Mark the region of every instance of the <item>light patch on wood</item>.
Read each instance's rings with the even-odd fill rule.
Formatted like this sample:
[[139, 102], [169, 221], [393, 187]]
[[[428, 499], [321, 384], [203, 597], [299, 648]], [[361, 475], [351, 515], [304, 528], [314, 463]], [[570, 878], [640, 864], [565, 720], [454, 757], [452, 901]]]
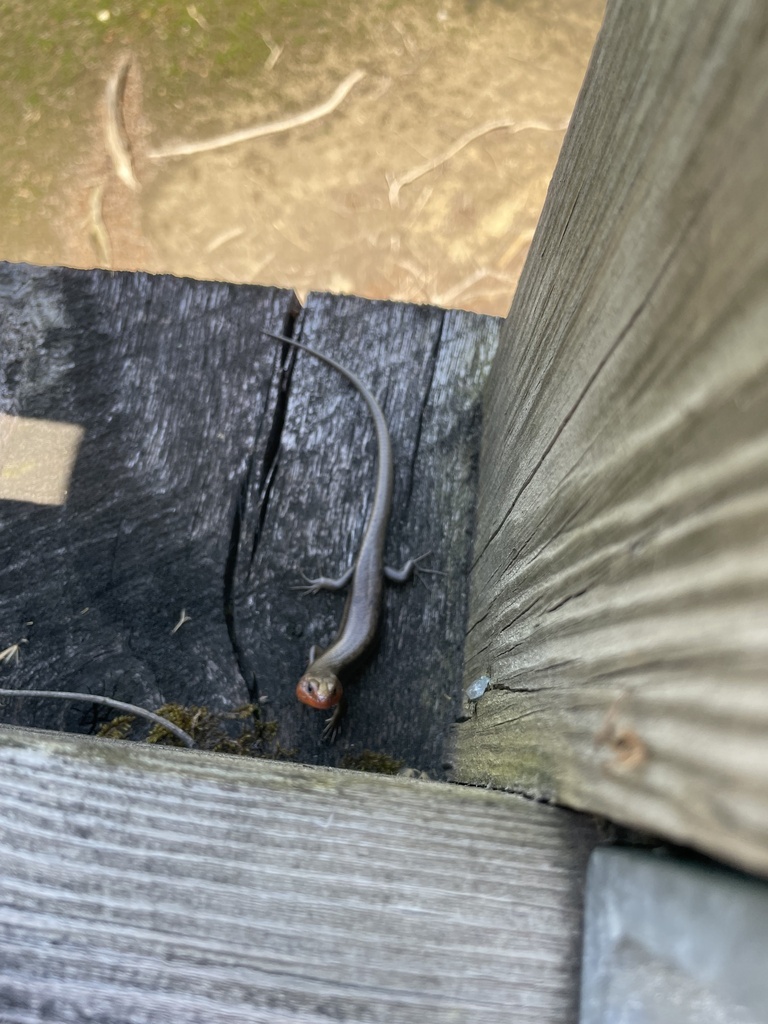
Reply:
[[0, 413], [0, 499], [29, 502], [42, 505], [61, 505], [66, 501], [72, 473], [84, 430], [75, 424], [36, 419]]

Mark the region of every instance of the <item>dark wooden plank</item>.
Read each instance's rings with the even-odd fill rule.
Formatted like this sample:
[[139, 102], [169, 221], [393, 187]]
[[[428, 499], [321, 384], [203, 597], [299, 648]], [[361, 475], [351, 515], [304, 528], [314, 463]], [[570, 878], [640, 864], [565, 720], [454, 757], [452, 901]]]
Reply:
[[[296, 328], [301, 337], [333, 354], [373, 384], [391, 424], [397, 465], [394, 513], [388, 551], [392, 563], [430, 551], [429, 564], [447, 573], [388, 592], [380, 645], [349, 692], [350, 712], [341, 740], [332, 749], [319, 744], [323, 716], [299, 705], [293, 693], [311, 643], [331, 639], [344, 606], [340, 594], [304, 599], [291, 590], [304, 571], [335, 571], [354, 557], [373, 487], [372, 423], [360, 399], [341, 377], [304, 356], [297, 363], [257, 332], [262, 325], [277, 331], [288, 323], [292, 298], [284, 292], [157, 277], [9, 267], [4, 270], [2, 343], [6, 409], [30, 419], [71, 423], [85, 430], [65, 506], [1, 505], [0, 552], [6, 586], [0, 599], [1, 648], [25, 639], [18, 662], [0, 664], [0, 679], [9, 687], [87, 690], [154, 708], [167, 701], [226, 709], [253, 699], [277, 726], [279, 747], [301, 760], [335, 763], [368, 750], [431, 772], [441, 772], [447, 729], [457, 714], [479, 434], [479, 401], [501, 321], [461, 312], [313, 295]], [[6, 721], [87, 731], [110, 714], [92, 707], [5, 702]], [[183, 608], [192, 620], [172, 634]]]
[[5, 1024], [97, 1020], [105, 1024], [223, 1024], [345, 1022], [569, 1024], [577, 1018], [581, 904], [586, 857], [596, 838], [591, 824], [572, 812], [485, 790], [45, 733], [0, 728], [0, 1017]]
[[457, 778], [519, 788], [665, 835], [755, 870], [768, 871], [768, 692], [764, 678], [768, 656], [768, 201], [768, 7], [763, 3], [694, 2], [654, 5], [612, 0], [489, 383], [465, 679], [489, 673], [494, 685], [457, 736]]
[[345, 597], [326, 593], [306, 599], [288, 588], [302, 583], [301, 574], [337, 576], [353, 562], [373, 492], [375, 452], [373, 423], [362, 400], [337, 373], [300, 354], [293, 373], [276, 474], [265, 507], [252, 492], [238, 559], [237, 635], [260, 695], [268, 698], [267, 713], [277, 716], [282, 745], [300, 751], [301, 760], [329, 764], [371, 749], [427, 771], [441, 770], [445, 740], [458, 708], [474, 507], [481, 390], [498, 337], [500, 320], [464, 312], [327, 295], [310, 295], [296, 327], [296, 338], [328, 352], [370, 383], [382, 406], [392, 434], [396, 469], [393, 514], [387, 546], [387, 562], [398, 567], [410, 557], [430, 553], [424, 563], [446, 574], [387, 588], [380, 643], [347, 688], [348, 708], [342, 735], [333, 749], [317, 744], [325, 716], [298, 703], [293, 693], [312, 642], [323, 646], [336, 634]]
[[[225, 574], [235, 506], [250, 458], [264, 447], [275, 416], [277, 351], [255, 344], [255, 324], [265, 321], [279, 327], [295, 300], [290, 292], [151, 276], [3, 265], [0, 269], [0, 362], [3, 373], [3, 410], [37, 420], [75, 424], [84, 431], [64, 506], [0, 501], [1, 648], [25, 639], [18, 661], [0, 664], [2, 686], [90, 691], [152, 707], [171, 701], [226, 709], [247, 702], [250, 694], [234, 653], [225, 613]], [[91, 705], [5, 700], [3, 718], [21, 724], [91, 730], [96, 714]], [[192, 620], [172, 635], [183, 608]], [[35, 472], [48, 472], [44, 452]]]

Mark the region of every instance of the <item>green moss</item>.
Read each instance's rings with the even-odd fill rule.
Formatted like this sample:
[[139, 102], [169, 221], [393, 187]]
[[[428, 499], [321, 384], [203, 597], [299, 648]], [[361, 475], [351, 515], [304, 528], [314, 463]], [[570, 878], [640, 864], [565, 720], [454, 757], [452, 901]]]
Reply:
[[126, 714], [117, 716], [101, 726], [98, 731], [97, 735], [104, 738], [115, 739], [126, 739], [131, 731], [134, 723], [136, 722], [136, 716]]
[[[381, 22], [347, 0], [286, 0], [269, 6], [242, 0], [220, 5], [212, 1], [124, 0], [117, 4], [101, 2], [85, 6], [62, 0], [29, 6], [28, 0], [8, 0], [0, 6], [0, 61], [3, 78], [3, 101], [0, 105], [0, 133], [4, 148], [0, 201], [4, 222], [15, 244], [3, 255], [24, 259], [30, 228], [38, 236], [37, 251], [56, 251], [61, 239], [47, 225], [54, 216], [66, 217], [61, 192], [82, 197], [95, 172], [93, 163], [103, 147], [104, 87], [120, 56], [130, 53], [135, 61], [128, 80], [135, 107], [131, 114], [151, 127], [151, 139], [142, 138], [139, 123], [132, 120], [129, 131], [137, 152], [181, 138], [198, 138], [236, 128], [246, 122], [285, 116], [325, 98], [351, 68], [353, 58], [378, 46]], [[285, 55], [275, 71], [264, 70], [271, 49], [267, 39], [285, 47]], [[54, 184], [42, 178], [44, 168]]]
[[393, 758], [388, 755], [367, 750], [363, 750], [358, 755], [347, 755], [342, 759], [340, 767], [347, 769], [389, 775], [395, 775], [402, 769], [404, 762]]
[[[249, 703], [231, 711], [215, 712], [204, 706], [185, 706], [169, 702], [157, 709], [156, 713], [163, 716], [190, 735], [199, 749], [250, 757], [289, 758], [293, 752], [282, 749], [277, 741], [277, 723], [260, 721], [258, 706]], [[132, 734], [135, 726], [140, 725], [139, 720], [132, 715], [120, 715], [101, 726], [96, 735], [103, 737], [121, 739], [136, 738]], [[154, 725], [144, 741], [152, 744], [182, 746], [182, 742], [162, 725]]]

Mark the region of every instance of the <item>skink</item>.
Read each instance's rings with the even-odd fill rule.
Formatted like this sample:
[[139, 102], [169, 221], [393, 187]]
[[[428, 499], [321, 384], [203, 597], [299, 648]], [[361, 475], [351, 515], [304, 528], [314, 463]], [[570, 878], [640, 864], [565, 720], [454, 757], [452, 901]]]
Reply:
[[384, 415], [376, 399], [359, 377], [332, 358], [292, 339], [267, 331], [262, 332], [270, 338], [290, 345], [330, 366], [351, 382], [365, 400], [374, 422], [377, 441], [377, 475], [371, 508], [356, 558], [352, 566], [338, 579], [320, 578], [307, 581], [307, 593], [315, 593], [322, 589], [337, 590], [350, 586], [338, 634], [330, 646], [317, 656], [314, 647], [310, 653], [309, 665], [297, 684], [296, 695], [301, 702], [317, 709], [334, 709], [323, 732], [323, 737], [334, 740], [342, 710], [342, 686], [339, 675], [363, 654], [375, 638], [378, 627], [385, 578], [394, 582], [405, 582], [412, 574], [419, 559], [409, 560], [399, 571], [384, 565], [384, 549], [387, 529], [391, 511], [394, 473], [391, 440]]

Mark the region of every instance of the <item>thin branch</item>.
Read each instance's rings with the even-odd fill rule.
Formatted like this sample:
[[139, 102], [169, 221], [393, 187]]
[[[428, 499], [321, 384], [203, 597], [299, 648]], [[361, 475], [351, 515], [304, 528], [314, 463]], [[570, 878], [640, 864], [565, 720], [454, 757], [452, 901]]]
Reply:
[[123, 124], [121, 110], [127, 77], [131, 62], [131, 54], [125, 54], [108, 80], [105, 93], [105, 144], [117, 175], [125, 185], [135, 191], [139, 190], [140, 186], [135, 176], [130, 152]]
[[0, 696], [28, 698], [26, 697], [48, 698], [70, 700], [80, 700], [107, 706], [142, 717], [166, 729], [183, 742], [186, 746], [191, 748], [195, 747], [195, 742], [188, 734], [174, 723], [162, 716], [141, 707], [104, 696], [77, 692], [40, 690], [19, 690], [0, 688]]
[[506, 129], [516, 132], [532, 129], [546, 131], [564, 131], [567, 127], [568, 119], [555, 125], [539, 121], [530, 121], [520, 122], [512, 120], [504, 120], [488, 122], [460, 136], [444, 153], [389, 181], [389, 200], [392, 207], [399, 205], [399, 193], [402, 188], [442, 165], [471, 143], [482, 136], [498, 130]]
[[315, 121], [329, 114], [339, 106], [353, 88], [365, 75], [364, 71], [356, 70], [349, 75], [337, 88], [328, 100], [304, 112], [285, 119], [232, 132], [199, 142], [173, 144], [151, 151], [147, 154], [150, 159], [157, 160], [171, 157], [192, 155], [283, 132]]

